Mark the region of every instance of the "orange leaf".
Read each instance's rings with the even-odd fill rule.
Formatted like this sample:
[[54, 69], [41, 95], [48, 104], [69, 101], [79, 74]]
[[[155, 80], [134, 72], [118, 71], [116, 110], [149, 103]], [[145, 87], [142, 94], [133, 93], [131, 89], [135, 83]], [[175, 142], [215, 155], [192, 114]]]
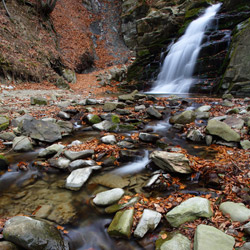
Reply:
[[167, 237], [167, 234], [165, 233], [163, 234], [161, 234], [161, 238], [164, 239], [168, 238]]

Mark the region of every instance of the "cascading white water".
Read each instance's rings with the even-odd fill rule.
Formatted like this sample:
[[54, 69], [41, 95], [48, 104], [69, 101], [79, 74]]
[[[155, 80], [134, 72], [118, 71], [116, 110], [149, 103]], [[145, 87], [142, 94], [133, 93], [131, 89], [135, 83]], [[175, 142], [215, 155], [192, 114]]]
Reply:
[[188, 93], [191, 86], [194, 82], [194, 78], [192, 78], [193, 73], [194, 69], [198, 56], [200, 50], [203, 37], [206, 30], [222, 4], [217, 4], [211, 6], [207, 8], [204, 14], [197, 19], [191, 22], [184, 34], [171, 48], [169, 52], [164, 61], [164, 63], [160, 73], [155, 83], [155, 86], [151, 89], [149, 93]]

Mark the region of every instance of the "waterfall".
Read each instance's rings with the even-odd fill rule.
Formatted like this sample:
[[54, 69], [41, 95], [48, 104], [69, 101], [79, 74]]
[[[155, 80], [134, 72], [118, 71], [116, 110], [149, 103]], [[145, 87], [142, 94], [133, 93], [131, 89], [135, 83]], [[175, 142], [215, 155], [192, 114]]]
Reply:
[[159, 75], [153, 87], [149, 93], [188, 93], [191, 86], [196, 80], [192, 77], [196, 62], [201, 48], [201, 44], [204, 36], [205, 31], [208, 29], [211, 22], [222, 4], [218, 3], [220, 4], [213, 5], [207, 8], [204, 14], [197, 19], [191, 22], [187, 28], [184, 35], [174, 44], [172, 46], [169, 52], [164, 61], [163, 66]]

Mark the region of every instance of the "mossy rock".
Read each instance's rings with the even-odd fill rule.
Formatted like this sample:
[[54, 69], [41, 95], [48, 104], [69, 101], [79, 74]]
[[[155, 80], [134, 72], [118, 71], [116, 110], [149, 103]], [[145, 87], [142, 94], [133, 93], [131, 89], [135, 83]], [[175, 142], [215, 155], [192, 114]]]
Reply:
[[92, 124], [96, 124], [101, 122], [101, 118], [97, 115], [91, 115], [90, 119], [89, 117], [89, 122]]
[[111, 121], [116, 124], [120, 123], [120, 119], [119, 116], [113, 115], [112, 114]]
[[192, 18], [193, 19], [197, 17], [198, 17], [199, 14], [201, 10], [201, 8], [194, 8], [196, 9], [191, 9], [186, 12], [185, 14], [185, 18], [188, 19]]
[[0, 131], [4, 130], [8, 128], [10, 122], [8, 117], [1, 115], [0, 116]]
[[129, 131], [137, 129], [136, 128], [134, 125], [130, 124], [123, 124], [119, 125], [119, 131]]
[[65, 89], [70, 89], [70, 88], [67, 82], [61, 77], [59, 78], [58, 78], [55, 84], [58, 88]]

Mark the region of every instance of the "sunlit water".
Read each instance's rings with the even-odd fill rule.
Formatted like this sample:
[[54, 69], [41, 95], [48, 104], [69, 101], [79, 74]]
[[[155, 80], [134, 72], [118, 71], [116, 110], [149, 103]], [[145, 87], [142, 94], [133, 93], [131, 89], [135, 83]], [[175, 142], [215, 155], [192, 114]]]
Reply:
[[188, 27], [184, 34], [171, 48], [166, 58], [165, 58], [163, 66], [159, 75], [153, 87], [148, 93], [188, 93], [190, 88], [195, 80], [192, 76], [195, 66], [200, 50], [205, 31], [209, 28], [211, 24], [213, 19], [220, 8], [221, 4], [217, 4], [211, 6], [207, 8], [204, 14], [200, 17], [192, 22]]

